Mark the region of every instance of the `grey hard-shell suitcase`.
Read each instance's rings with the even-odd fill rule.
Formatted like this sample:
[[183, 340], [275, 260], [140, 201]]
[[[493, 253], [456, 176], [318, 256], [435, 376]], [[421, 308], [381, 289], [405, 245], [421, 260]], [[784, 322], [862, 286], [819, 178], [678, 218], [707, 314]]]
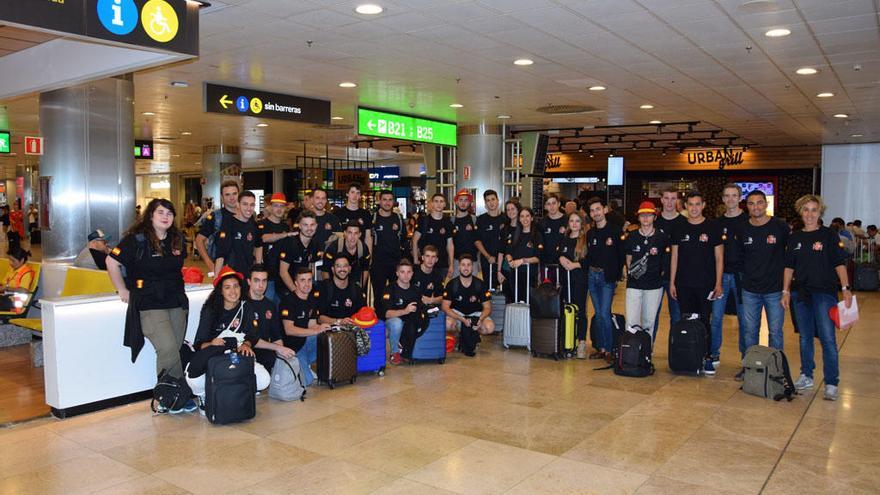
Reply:
[[[530, 348], [531, 319], [529, 303], [530, 292], [529, 283], [526, 283], [526, 303], [517, 302], [506, 306], [504, 317], [505, 328], [503, 334], [503, 344], [506, 349], [512, 346], [516, 346]], [[519, 269], [516, 269], [515, 280], [515, 298], [518, 302], [518, 291], [519, 285], [518, 281]], [[529, 265], [527, 263], [527, 279], [530, 279]]]

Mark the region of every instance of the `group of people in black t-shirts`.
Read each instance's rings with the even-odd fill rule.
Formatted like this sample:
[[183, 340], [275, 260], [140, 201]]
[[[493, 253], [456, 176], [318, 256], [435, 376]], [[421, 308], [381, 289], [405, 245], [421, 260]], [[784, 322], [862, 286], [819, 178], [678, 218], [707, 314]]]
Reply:
[[[351, 324], [353, 315], [367, 303], [369, 282], [379, 317], [385, 320], [393, 365], [410, 357], [414, 338], [406, 326], [433, 305], [445, 312], [448, 330], [465, 329], [477, 335], [493, 333], [490, 294], [500, 287], [508, 303], [528, 300], [530, 289], [543, 280], [560, 285], [563, 300], [578, 305], [577, 358], [612, 359], [612, 307], [617, 283], [626, 275], [626, 322], [656, 335], [663, 296], [667, 296], [671, 326], [684, 315], [696, 315], [711, 329], [704, 370], [709, 375], [716, 373], [721, 345], [721, 325], [728, 298], [734, 298], [739, 322], [739, 352], [757, 343], [762, 309], [767, 311], [771, 346], [781, 348], [784, 308], [792, 307], [800, 328], [802, 369], [795, 387], [802, 389], [813, 386], [813, 336], [819, 337], [824, 355], [826, 398], [835, 400], [838, 377], [835, 332], [828, 314], [841, 285], [847, 305], [851, 300], [843, 250], [836, 234], [819, 223], [824, 206], [819, 196], [805, 196], [796, 203], [804, 227], [793, 233], [785, 222], [767, 215], [767, 197], [757, 190], [746, 196], [747, 213], [740, 209], [741, 189], [733, 183], [724, 188], [725, 215], [712, 221], [703, 216], [705, 201], [698, 191], [684, 196], [685, 215], [678, 212], [679, 193], [673, 189], [663, 190], [659, 212], [652, 202], [643, 202], [635, 213], [637, 224], [625, 226], [621, 216], [611, 216], [603, 198], [565, 204], [553, 193], [545, 198], [541, 218], [513, 198], [503, 204], [493, 190], [483, 192], [485, 213], [473, 215], [474, 199], [466, 189], [456, 193], [452, 215], [445, 214], [446, 198], [436, 193], [413, 230], [396, 211], [393, 193], [381, 191], [375, 213], [360, 207], [362, 191], [358, 183], [348, 187], [345, 205], [329, 212], [326, 190], [311, 191], [310, 202], [291, 223], [284, 194], [273, 193], [259, 222], [254, 219], [255, 197], [232, 180], [221, 185], [223, 207], [203, 215], [194, 244], [213, 278], [214, 289], [202, 309], [194, 344], [195, 357], [184, 370], [179, 351], [186, 332], [188, 303], [181, 274], [186, 254], [183, 235], [175, 224], [175, 209], [169, 201], [156, 198], [108, 256], [107, 268], [122, 300], [129, 304], [124, 338], [135, 358], [147, 338], [157, 353], [157, 369], [187, 380], [196, 396], [204, 394], [204, 358], [231, 350], [255, 358], [258, 389], [267, 388], [275, 356], [299, 359], [307, 386], [317, 377], [310, 369], [317, 356], [317, 335], [334, 325]], [[594, 309], [592, 351], [587, 351], [587, 295]], [[172, 412], [193, 411], [199, 406], [193, 401]], [[474, 356], [473, 347], [462, 351]]]

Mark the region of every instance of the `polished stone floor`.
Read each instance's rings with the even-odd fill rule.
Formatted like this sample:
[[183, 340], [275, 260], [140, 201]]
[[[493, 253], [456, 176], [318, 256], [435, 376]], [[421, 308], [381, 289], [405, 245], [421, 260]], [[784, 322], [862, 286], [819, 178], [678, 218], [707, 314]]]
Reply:
[[[676, 376], [666, 371], [666, 345], [656, 351], [658, 374], [645, 379], [615, 377], [610, 371], [593, 371], [594, 361], [532, 359], [522, 350], [503, 350], [497, 337], [485, 340], [476, 359], [452, 356], [445, 365], [428, 364], [390, 369], [385, 377], [364, 376], [353, 386], [311, 389], [305, 403], [280, 403], [259, 396], [257, 419], [241, 425], [214, 427], [199, 415], [152, 416], [144, 402], [63, 421], [44, 418], [0, 430], [0, 494], [93, 493], [297, 493], [538, 494], [542, 493], [739, 494], [880, 493], [880, 379], [880, 342], [873, 333], [880, 313], [880, 295], [861, 295], [862, 322], [851, 331], [839, 333], [842, 372], [839, 402], [822, 401], [820, 387], [785, 404], [744, 395], [733, 378], [738, 357], [733, 317], [727, 317], [721, 370], [715, 378]], [[786, 350], [795, 372], [799, 365], [797, 336], [786, 326]], [[622, 309], [622, 297], [616, 297], [615, 309]], [[821, 363], [815, 376], [821, 381]]]

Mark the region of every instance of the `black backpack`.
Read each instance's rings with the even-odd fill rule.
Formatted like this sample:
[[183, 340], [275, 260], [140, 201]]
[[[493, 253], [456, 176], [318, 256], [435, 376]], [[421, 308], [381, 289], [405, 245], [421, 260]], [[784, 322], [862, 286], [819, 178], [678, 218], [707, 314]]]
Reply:
[[618, 348], [615, 357], [613, 369], [614, 373], [618, 375], [633, 377], [645, 377], [654, 374], [654, 367], [652, 361], [652, 339], [651, 334], [638, 326], [634, 326], [635, 332], [625, 331], [621, 335]]
[[670, 370], [674, 372], [701, 373], [703, 369], [704, 359], [707, 353], [707, 329], [701, 320], [692, 315], [682, 315], [682, 319], [675, 323], [670, 329], [669, 340], [668, 362]]
[[153, 398], [150, 405], [151, 409], [154, 413], [167, 412], [173, 409], [180, 409], [189, 401], [193, 394], [191, 389], [184, 378], [178, 378], [173, 376], [166, 370], [162, 370], [158, 378], [158, 380], [153, 392]]

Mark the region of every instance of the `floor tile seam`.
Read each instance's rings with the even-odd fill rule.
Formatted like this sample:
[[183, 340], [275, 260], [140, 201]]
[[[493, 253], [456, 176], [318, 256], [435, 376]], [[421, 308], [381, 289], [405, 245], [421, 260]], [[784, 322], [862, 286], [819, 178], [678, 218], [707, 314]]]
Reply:
[[423, 465], [403, 473], [386, 471], [382, 468], [378, 468], [361, 464], [356, 460], [341, 458], [335, 454], [331, 456], [323, 456], [326, 457], [331, 457], [334, 459], [351, 463], [361, 467], [374, 470], [393, 477], [419, 483], [424, 485], [424, 483], [416, 481], [406, 477], [411, 474], [424, 468], [425, 466], [445, 457], [453, 454], [471, 445], [475, 442], [483, 439], [472, 437], [472, 439], [460, 447], [445, 453], [433, 460]]

